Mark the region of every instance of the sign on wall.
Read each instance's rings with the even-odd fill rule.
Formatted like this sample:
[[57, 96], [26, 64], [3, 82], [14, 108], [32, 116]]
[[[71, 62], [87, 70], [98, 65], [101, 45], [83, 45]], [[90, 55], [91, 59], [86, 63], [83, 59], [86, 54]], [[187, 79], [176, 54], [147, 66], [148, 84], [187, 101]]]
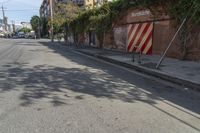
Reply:
[[130, 52], [141, 52], [143, 54], [152, 54], [153, 36], [153, 23], [151, 22], [147, 23], [130, 24], [128, 27], [128, 38], [127, 51]]
[[147, 10], [145, 11], [135, 12], [131, 14], [132, 17], [136, 17], [143, 16], [151, 15], [151, 12]]

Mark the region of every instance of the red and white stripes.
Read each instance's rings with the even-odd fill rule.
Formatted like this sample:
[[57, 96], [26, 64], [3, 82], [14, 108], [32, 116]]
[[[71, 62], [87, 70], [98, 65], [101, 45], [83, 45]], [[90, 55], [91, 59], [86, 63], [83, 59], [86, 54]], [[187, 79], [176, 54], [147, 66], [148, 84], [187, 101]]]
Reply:
[[153, 23], [151, 22], [149, 23], [144, 23], [134, 24], [130, 24], [128, 28], [128, 40], [127, 51], [130, 52], [134, 52], [132, 51], [139, 52], [141, 51], [144, 54], [152, 54], [152, 47], [153, 43], [152, 45], [153, 33]]

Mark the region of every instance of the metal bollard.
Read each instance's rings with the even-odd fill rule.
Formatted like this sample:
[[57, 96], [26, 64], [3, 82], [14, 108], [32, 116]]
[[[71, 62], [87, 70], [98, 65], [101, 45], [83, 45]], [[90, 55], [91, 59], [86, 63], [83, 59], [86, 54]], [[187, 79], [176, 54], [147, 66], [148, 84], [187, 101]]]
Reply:
[[134, 63], [135, 61], [135, 53], [133, 51], [132, 60]]
[[141, 64], [141, 57], [142, 53], [140, 49], [139, 56], [138, 63]]

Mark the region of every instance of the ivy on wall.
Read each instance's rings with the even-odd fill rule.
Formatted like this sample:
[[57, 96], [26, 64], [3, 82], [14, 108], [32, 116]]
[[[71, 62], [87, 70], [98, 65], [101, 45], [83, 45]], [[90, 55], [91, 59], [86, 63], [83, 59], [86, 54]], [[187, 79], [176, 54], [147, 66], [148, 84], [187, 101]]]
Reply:
[[112, 30], [113, 23], [117, 20], [121, 12], [122, 12], [130, 8], [149, 8], [154, 15], [161, 13], [165, 13], [174, 18], [175, 21], [178, 25], [187, 15], [189, 19], [190, 17], [190, 23], [193, 23], [200, 24], [200, 0], [115, 0], [112, 2], [106, 2], [100, 7], [95, 7], [92, 9], [82, 11], [70, 22], [69, 26], [70, 28], [68, 32], [70, 32], [74, 34], [88, 32], [92, 30], [96, 32], [101, 45], [103, 40], [104, 34], [110, 30]]
[[[160, 12], [158, 7], [162, 7], [162, 11], [166, 13], [176, 20], [178, 22], [180, 22], [186, 16], [192, 16], [192, 22], [200, 24], [200, 1], [198, 0], [146, 0], [135, 0], [131, 3], [130, 0], [116, 0], [112, 2], [107, 2], [103, 5], [100, 7], [96, 7], [93, 9], [88, 10], [84, 11], [77, 16], [72, 22], [71, 25], [72, 29], [76, 31], [77, 32], [86, 32], [92, 29], [96, 31], [97, 32], [103, 32], [112, 29], [112, 25], [122, 11], [132, 7], [136, 7], [137, 8], [142, 7], [149, 8], [153, 12], [155, 13]], [[196, 12], [195, 14], [193, 13]]]

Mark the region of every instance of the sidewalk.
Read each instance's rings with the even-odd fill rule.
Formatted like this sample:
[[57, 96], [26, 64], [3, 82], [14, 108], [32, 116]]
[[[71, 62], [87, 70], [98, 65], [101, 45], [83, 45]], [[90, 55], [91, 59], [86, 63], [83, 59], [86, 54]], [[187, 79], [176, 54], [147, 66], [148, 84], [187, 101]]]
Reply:
[[155, 69], [156, 64], [160, 58], [160, 56], [156, 56], [154, 55], [152, 56], [142, 55], [141, 62], [143, 63], [139, 64], [138, 61], [138, 57], [136, 54], [135, 58], [135, 62], [132, 61], [132, 55], [130, 54], [125, 53], [116, 51], [106, 50], [102, 50], [94, 48], [80, 48], [75, 50], [85, 54], [99, 58], [112, 63], [127, 67], [143, 73], [157, 77], [162, 79], [182, 85], [186, 87], [187, 87], [200, 90], [200, 62], [185, 61], [181, 61], [176, 59], [169, 58], [165, 58], [159, 70]]

